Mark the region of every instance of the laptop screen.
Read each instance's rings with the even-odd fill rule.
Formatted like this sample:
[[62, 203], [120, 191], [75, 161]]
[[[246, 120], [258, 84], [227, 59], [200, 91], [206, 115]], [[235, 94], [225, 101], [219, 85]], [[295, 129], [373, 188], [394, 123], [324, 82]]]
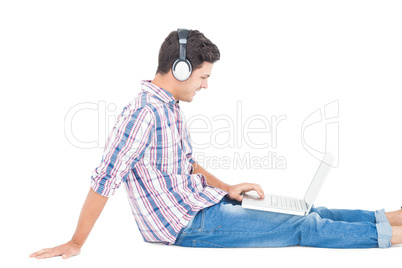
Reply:
[[328, 152], [327, 152], [322, 160], [320, 165], [307, 191], [305, 195], [304, 199], [307, 204], [308, 210], [309, 211], [315, 200], [317, 196], [330, 169], [332, 164], [334, 163], [334, 159], [332, 155]]

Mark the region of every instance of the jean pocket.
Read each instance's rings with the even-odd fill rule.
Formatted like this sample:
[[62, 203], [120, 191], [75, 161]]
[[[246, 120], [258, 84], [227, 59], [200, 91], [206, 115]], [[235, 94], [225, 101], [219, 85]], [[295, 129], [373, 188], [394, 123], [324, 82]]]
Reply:
[[204, 213], [205, 215], [204, 209], [200, 211], [195, 215], [190, 223], [190, 224], [187, 225], [187, 229], [190, 230], [201, 230], [203, 226], [204, 220]]

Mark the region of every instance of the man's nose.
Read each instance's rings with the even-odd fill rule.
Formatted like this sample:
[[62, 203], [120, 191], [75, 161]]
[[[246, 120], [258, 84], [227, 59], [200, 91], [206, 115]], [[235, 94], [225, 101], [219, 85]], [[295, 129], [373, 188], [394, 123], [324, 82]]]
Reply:
[[207, 80], [204, 80], [201, 85], [201, 88], [207, 89], [208, 85], [208, 84]]

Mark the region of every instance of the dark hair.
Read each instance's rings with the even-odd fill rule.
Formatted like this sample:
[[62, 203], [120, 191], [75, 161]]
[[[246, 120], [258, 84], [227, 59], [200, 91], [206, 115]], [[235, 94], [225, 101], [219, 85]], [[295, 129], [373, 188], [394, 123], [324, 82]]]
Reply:
[[[193, 70], [200, 68], [205, 61], [212, 63], [217, 62], [220, 58], [220, 54], [219, 50], [215, 44], [214, 44], [200, 32], [197, 30], [190, 30], [189, 32], [186, 49], [186, 57], [190, 62], [192, 66]], [[164, 74], [168, 73], [172, 67], [173, 63], [179, 58], [179, 44], [177, 31], [172, 31], [166, 38], [162, 44], [159, 53], [157, 73]]]

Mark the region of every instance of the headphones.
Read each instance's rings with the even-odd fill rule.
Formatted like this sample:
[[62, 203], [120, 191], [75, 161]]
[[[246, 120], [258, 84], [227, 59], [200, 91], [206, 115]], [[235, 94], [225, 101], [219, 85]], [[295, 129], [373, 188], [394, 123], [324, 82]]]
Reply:
[[179, 57], [173, 64], [172, 69], [172, 73], [175, 78], [179, 81], [184, 81], [188, 79], [191, 75], [192, 71], [192, 66], [190, 62], [186, 59], [186, 49], [187, 39], [189, 32], [189, 30], [185, 29], [178, 29], [177, 31], [180, 48], [179, 53]]

